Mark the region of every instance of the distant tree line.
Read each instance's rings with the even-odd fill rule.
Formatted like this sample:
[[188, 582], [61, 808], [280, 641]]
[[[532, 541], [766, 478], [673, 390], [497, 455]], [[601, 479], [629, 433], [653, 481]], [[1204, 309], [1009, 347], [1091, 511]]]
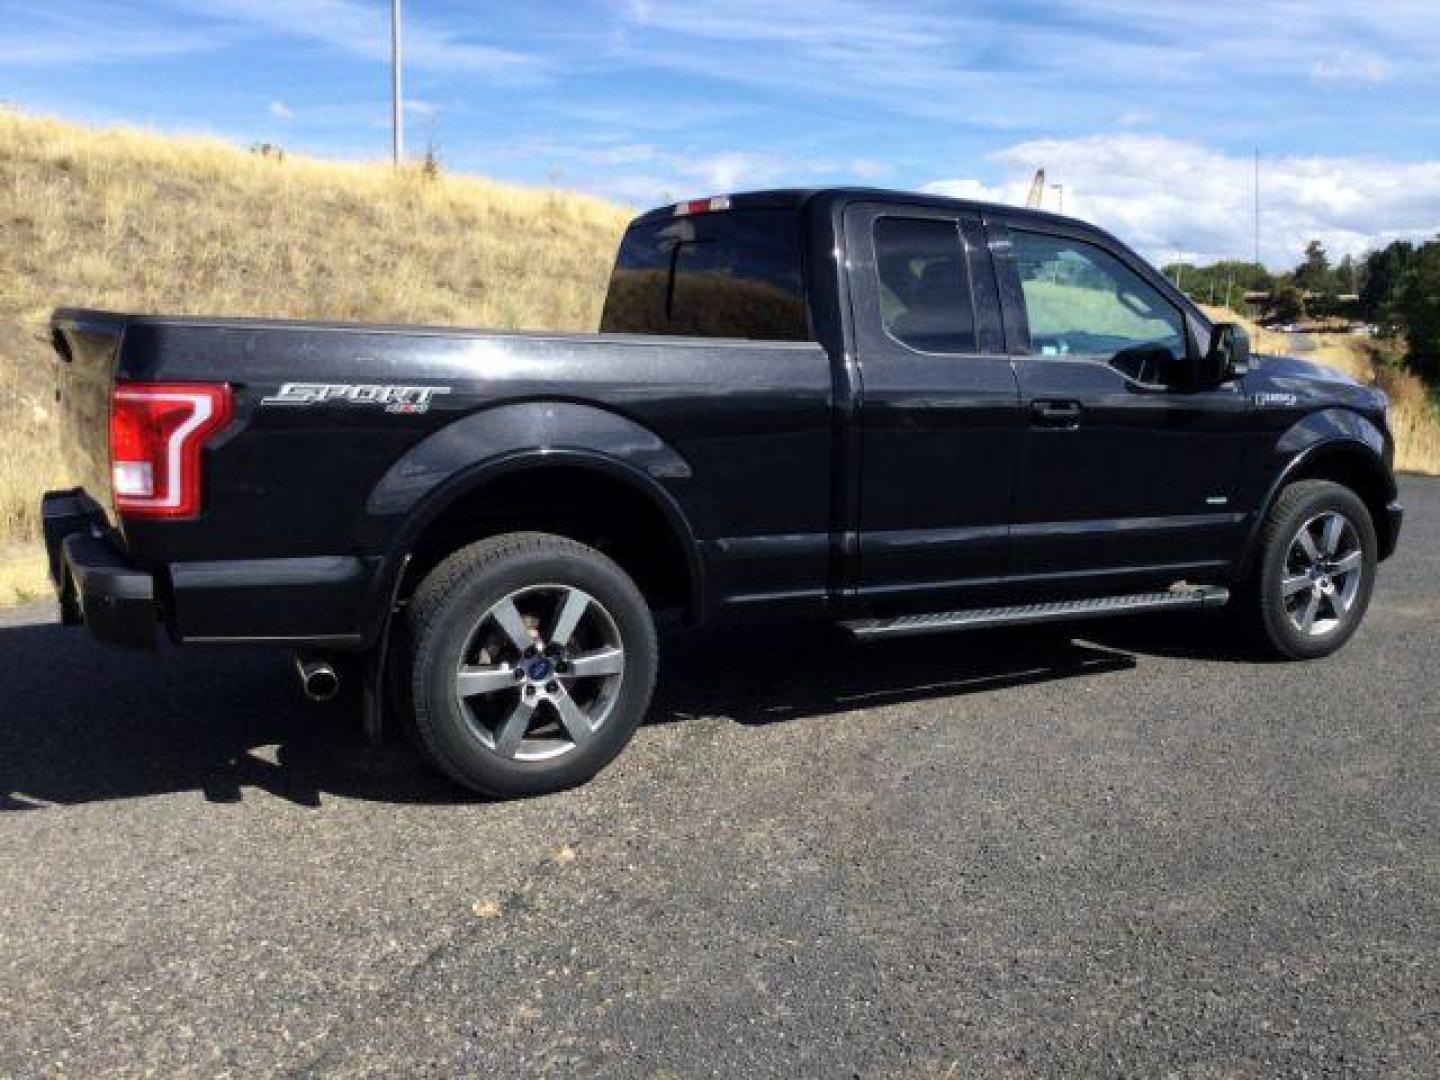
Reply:
[[[1228, 260], [1205, 266], [1172, 263], [1163, 268], [1166, 275], [1198, 303], [1226, 304], [1246, 317], [1291, 324], [1302, 319], [1340, 317], [1373, 324], [1382, 336], [1405, 339], [1407, 366], [1429, 379], [1440, 379], [1440, 239], [1417, 244], [1399, 240], [1356, 259], [1348, 255], [1332, 265], [1321, 241], [1310, 241], [1299, 264], [1292, 270], [1275, 275], [1257, 263]], [[1246, 300], [1245, 293], [1265, 294], [1265, 300]]]

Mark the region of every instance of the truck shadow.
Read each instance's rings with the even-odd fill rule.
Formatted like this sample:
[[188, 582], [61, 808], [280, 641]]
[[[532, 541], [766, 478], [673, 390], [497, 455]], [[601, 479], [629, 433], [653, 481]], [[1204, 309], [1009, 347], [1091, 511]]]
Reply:
[[[0, 812], [189, 791], [218, 803], [242, 801], [247, 788], [310, 807], [327, 795], [406, 803], [455, 803], [472, 798], [429, 769], [399, 735], [377, 750], [365, 744], [354, 703], [319, 707], [303, 703], [292, 685], [287, 654], [276, 649], [162, 649], [156, 657], [108, 649], [76, 631], [46, 624], [0, 626]], [[1142, 639], [1073, 640], [1063, 628], [939, 636], [858, 646], [830, 626], [774, 622], [663, 635], [663, 674], [649, 723], [675, 723], [699, 716], [728, 718], [740, 727], [995, 691], [1022, 684], [1093, 677], [1134, 668], [1136, 652], [1181, 652], [1189, 632], [1146, 633]]]

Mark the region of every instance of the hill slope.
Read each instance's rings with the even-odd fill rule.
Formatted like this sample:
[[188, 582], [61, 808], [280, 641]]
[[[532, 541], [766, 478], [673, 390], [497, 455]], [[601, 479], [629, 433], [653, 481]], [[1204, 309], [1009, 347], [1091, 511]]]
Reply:
[[[50, 400], [54, 377], [47, 325], [50, 309], [64, 304], [138, 311], [443, 323], [502, 328], [593, 329], [597, 324], [613, 253], [630, 211], [594, 198], [412, 170], [399, 174], [385, 164], [350, 164], [256, 154], [207, 138], [177, 138], [124, 129], [100, 130], [0, 109], [0, 400], [0, 546], [34, 537], [39, 491], [66, 478], [57, 475]], [[0, 572], [0, 602], [33, 586], [33, 570]]]

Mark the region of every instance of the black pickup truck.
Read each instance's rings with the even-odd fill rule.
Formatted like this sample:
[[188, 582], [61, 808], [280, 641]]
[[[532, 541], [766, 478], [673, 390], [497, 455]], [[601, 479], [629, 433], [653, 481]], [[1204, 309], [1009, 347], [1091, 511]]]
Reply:
[[64, 618], [115, 644], [152, 646], [161, 626], [176, 643], [288, 643], [311, 696], [333, 695], [342, 670], [356, 671], [371, 732], [398, 713], [439, 768], [469, 787], [500, 797], [553, 790], [587, 780], [623, 748], [646, 712], [657, 670], [656, 612], [700, 620], [720, 611], [823, 613], [863, 639], [1124, 613], [1228, 606], [1272, 651], [1290, 659], [1328, 655], [1354, 633], [1401, 526], [1384, 395], [1313, 363], [1252, 356], [1239, 327], [1215, 324], [1117, 239], [1077, 220], [1013, 208], [870, 189], [761, 192], [691, 201], [645, 213], [624, 234], [598, 335], [124, 315], [66, 308], [53, 316], [64, 441], [79, 488], [44, 496], [45, 536]]

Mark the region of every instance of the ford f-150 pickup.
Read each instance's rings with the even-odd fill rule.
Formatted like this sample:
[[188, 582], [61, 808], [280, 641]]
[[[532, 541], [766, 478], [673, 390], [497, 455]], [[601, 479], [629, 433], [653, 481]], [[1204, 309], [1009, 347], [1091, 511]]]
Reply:
[[1270, 651], [1292, 660], [1330, 654], [1354, 633], [1401, 526], [1384, 394], [1313, 363], [1255, 356], [1239, 326], [1216, 324], [1126, 246], [1096, 227], [1048, 213], [881, 190], [836, 189], [753, 193], [688, 201], [638, 216], [622, 238], [598, 334], [504, 333], [442, 328], [128, 315], [62, 308], [53, 318], [65, 450], [78, 487], [44, 496], [46, 542], [64, 619], [115, 645], [152, 646], [162, 628], [176, 643], [287, 643], [310, 695], [331, 696], [345, 667], [357, 671], [369, 730], [398, 715], [437, 766], [463, 785], [499, 797], [555, 790], [590, 778], [624, 748], [646, 712], [657, 671], [656, 613], [672, 611], [695, 622], [720, 611], [823, 613], [865, 640], [962, 628], [1226, 606]]

